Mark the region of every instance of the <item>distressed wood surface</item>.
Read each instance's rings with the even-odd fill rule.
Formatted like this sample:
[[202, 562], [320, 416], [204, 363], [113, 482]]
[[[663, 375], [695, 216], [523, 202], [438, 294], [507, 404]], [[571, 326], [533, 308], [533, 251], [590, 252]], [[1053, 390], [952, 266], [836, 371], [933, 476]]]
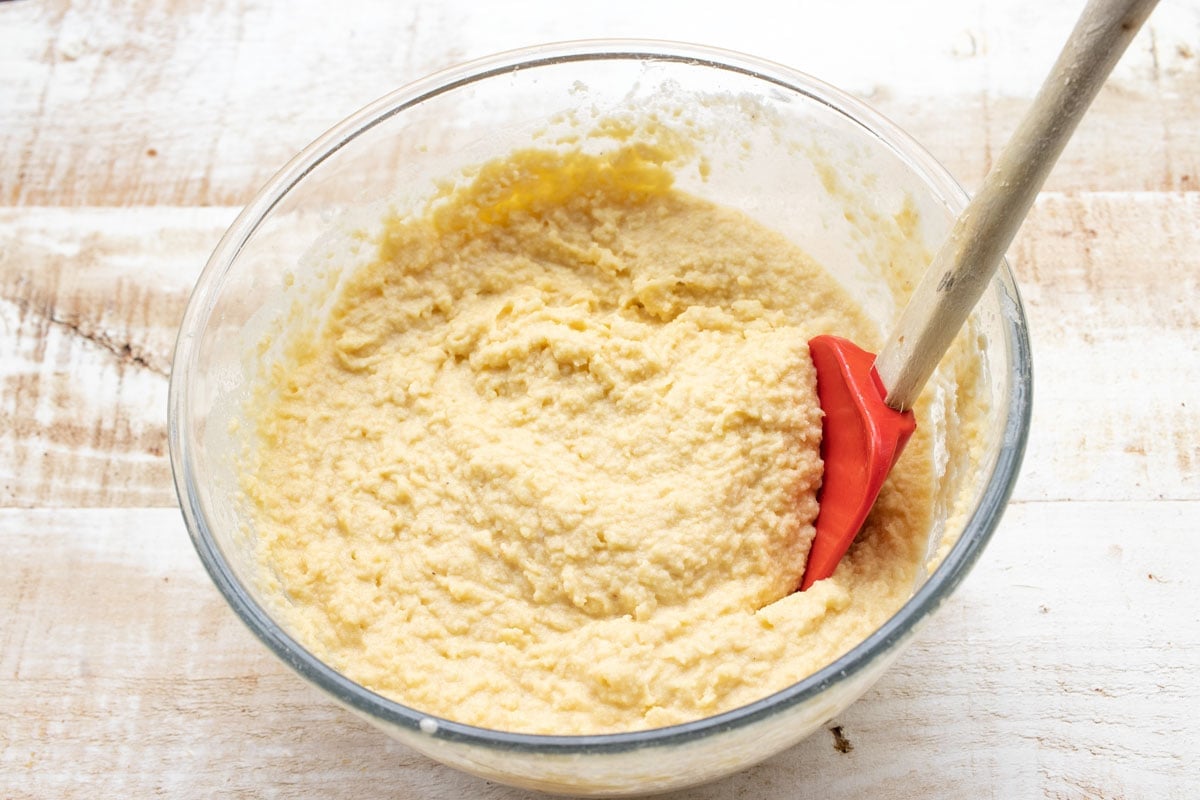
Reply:
[[[620, 36], [690, 40], [753, 53], [811, 72], [866, 99], [916, 136], [968, 187], [977, 185], [1049, 66], [1083, 2], [755, 3], [709, 12], [694, 3], [617, 1], [567, 6], [546, 0], [480, 6], [461, 0], [200, 2], [196, 0], [14, 0], [0, 3], [0, 542], [0, 798], [196, 796], [514, 798], [526, 795], [441, 768], [338, 709], [276, 662], [235, 619], [198, 565], [177, 510], [166, 457], [166, 389], [176, 325], [203, 261], [238, 208], [290, 155], [355, 108], [403, 83], [470, 57], [544, 41]], [[1085, 119], [1010, 253], [1029, 311], [1036, 374], [1033, 433], [1014, 503], [980, 564], [884, 680], [824, 732], [758, 767], [686, 795], [703, 798], [912, 797], [1193, 798], [1200, 789], [1200, 437], [1200, 101], [1200, 0], [1164, 0]]]
[[[626, 0], [571, 5], [568, 13], [556, 0], [536, 0], [479, 6], [470, 2], [345, 0], [334, 8], [316, 1], [255, 3], [152, 0], [18, 0], [0, 5], [0, 98], [9, 133], [0, 144], [0, 202], [39, 205], [240, 204], [296, 151], [332, 124], [371, 100], [432, 71], [495, 51], [559, 40], [629, 36], [695, 41], [748, 52], [802, 69], [868, 99], [917, 137], [968, 186], [976, 185], [1050, 66], [1082, 3], [1047, 3], [1037, 0], [894, 3], [748, 3], [729, 13], [705, 12], [693, 2]], [[1195, 189], [1200, 179], [1200, 6], [1191, 1], [1167, 0], [1140, 34], [1074, 139], [1046, 188], [1059, 191]]]

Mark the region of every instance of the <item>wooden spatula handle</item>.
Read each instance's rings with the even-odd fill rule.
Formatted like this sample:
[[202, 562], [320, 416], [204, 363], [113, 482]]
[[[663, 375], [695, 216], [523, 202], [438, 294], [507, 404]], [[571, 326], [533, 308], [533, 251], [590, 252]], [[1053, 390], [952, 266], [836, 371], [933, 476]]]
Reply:
[[876, 368], [887, 392], [887, 405], [899, 410], [910, 408], [991, 279], [1053, 165], [1102, 84], [1158, 0], [1090, 0], [1054, 66], [1021, 123], [925, 273], [890, 338], [877, 356]]

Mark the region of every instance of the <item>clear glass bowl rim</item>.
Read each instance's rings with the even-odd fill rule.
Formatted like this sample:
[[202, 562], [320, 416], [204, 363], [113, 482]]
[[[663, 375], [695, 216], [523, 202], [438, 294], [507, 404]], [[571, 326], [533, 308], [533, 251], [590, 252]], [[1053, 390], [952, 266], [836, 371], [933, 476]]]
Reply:
[[1015, 484], [1028, 437], [1031, 407], [1031, 353], [1023, 306], [1006, 262], [994, 279], [1013, 305], [1005, 320], [1011, 382], [1001, 446], [980, 500], [958, 541], [924, 583], [894, 616], [842, 657], [802, 681], [745, 706], [699, 720], [661, 728], [608, 734], [550, 735], [498, 731], [437, 718], [371, 692], [328, 667], [283, 631], [234, 576], [212, 534], [196, 490], [197, 471], [189, 438], [192, 415], [188, 382], [195, 366], [199, 336], [207, 324], [221, 283], [240, 251], [273, 208], [318, 165], [362, 133], [410, 107], [451, 90], [501, 74], [569, 62], [623, 60], [670, 61], [739, 73], [807, 97], [846, 117], [891, 150], [950, 206], [963, 207], [968, 194], [924, 148], [884, 116], [848, 94], [795, 69], [748, 55], [707, 46], [659, 40], [607, 39], [552, 43], [503, 52], [446, 69], [395, 90], [340, 122], [305, 148], [272, 177], [234, 221], [210, 256], [189, 299], [175, 348], [168, 397], [168, 438], [173, 479], [186, 526], [206, 570], [233, 610], [261, 641], [292, 669], [351, 708], [383, 722], [444, 740], [496, 749], [559, 754], [612, 753], [652, 746], [677, 745], [741, 727], [814, 699], [832, 685], [857, 674], [904, 639], [953, 592], [974, 564], [997, 526]]

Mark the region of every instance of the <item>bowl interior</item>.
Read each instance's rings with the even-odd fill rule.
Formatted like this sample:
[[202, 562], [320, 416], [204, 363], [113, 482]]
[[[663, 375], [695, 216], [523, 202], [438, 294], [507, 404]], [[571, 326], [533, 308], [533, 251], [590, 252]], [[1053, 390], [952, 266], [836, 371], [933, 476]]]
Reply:
[[[425, 739], [531, 752], [616, 750], [702, 737], [823, 698], [806, 719], [755, 751], [761, 759], [842, 708], [865, 689], [853, 674], [888, 655], [963, 576], [996, 524], [1015, 477], [1028, 423], [1029, 364], [1023, 314], [1007, 268], [992, 284], [959, 341], [977, 370], [942, 368], [930, 384], [937, 493], [928, 544], [929, 568], [919, 576], [913, 598], [889, 624], [827, 669], [756, 705], [689, 726], [595, 737], [545, 737], [502, 734], [441, 721], [431, 726], [421, 713], [375, 695], [333, 673], [298, 644], [272, 613], [281, 601], [260, 583], [251, 523], [240, 504], [236, 460], [247, 439], [242, 412], [258, 372], [276, 357], [290, 325], [319, 324], [339, 283], [357, 265], [374, 257], [370, 239], [388, 209], [417, 210], [442, 184], [471, 166], [528, 146], [604, 150], [629, 137], [684, 136], [695, 149], [676, 169], [679, 188], [744, 212], [781, 232], [817, 259], [861, 302], [883, 335], [964, 201], [963, 193], [937, 164], [891, 124], [852, 99], [796, 72], [731, 54], [687, 46], [612, 42], [543, 48], [494, 58], [432, 77], [385, 97], [323, 136], [280, 172], [234, 223], [206, 267], [186, 312], [172, 374], [170, 434], [176, 481], [191, 533], [208, 570], [237, 612], [283, 659], [356, 710]], [[541, 788], [577, 789], [569, 770], [547, 784], [511, 775], [500, 778]], [[968, 418], [982, 425], [982, 447], [962, 444]], [[748, 762], [740, 751], [719, 765], [726, 773]], [[478, 752], [465, 767], [495, 776]], [[712, 777], [713, 766], [693, 771], [692, 778]], [[681, 784], [640, 781], [640, 789]]]

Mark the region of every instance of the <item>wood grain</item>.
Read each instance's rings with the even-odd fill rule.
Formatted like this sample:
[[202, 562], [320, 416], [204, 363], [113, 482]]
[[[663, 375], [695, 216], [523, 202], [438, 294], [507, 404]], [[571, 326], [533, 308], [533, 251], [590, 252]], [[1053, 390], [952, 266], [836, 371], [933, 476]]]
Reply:
[[137, 211], [42, 209], [27, 211], [0, 210], [0, 365], [0, 506], [72, 505], [89, 506], [170, 505], [174, 503], [166, 454], [166, 393], [172, 348], [187, 296], [207, 256], [234, 214], [228, 209], [141, 209]]
[[1200, 499], [1200, 403], [1195, 398], [1196, 375], [1200, 375], [1200, 312], [1193, 299], [1200, 295], [1197, 255], [1200, 251], [1200, 196], [1195, 193], [1104, 193], [1091, 195], [1043, 195], [1015, 244], [1012, 261], [1028, 309], [1035, 373], [1033, 432], [1017, 495], [1021, 499], [1056, 500], [1157, 499]]
[[[644, 37], [709, 43], [762, 56], [818, 76], [868, 101], [915, 136], [968, 187], [977, 186], [1051, 64], [1084, 1], [998, 0], [739, 4], [733, 13], [703, 13], [693, 2], [622, 0], [565, 6], [555, 0], [520, 0], [493, 7], [461, 0], [343, 1], [335, 7], [312, 0], [16, 0], [0, 3], [0, 575], [0, 797], [484, 797], [508, 800], [530, 795], [453, 772], [393, 742], [292, 675], [235, 619], [193, 554], [176, 503], [166, 458], [166, 390], [175, 330], [194, 279], [238, 207], [298, 149], [365, 102], [434, 70], [498, 50], [567, 38]], [[1059, 800], [1195, 797], [1200, 783], [1200, 610], [1200, 401], [1194, 397], [1200, 362], [1200, 0], [1162, 2], [1083, 121], [1009, 254], [1026, 302], [1035, 356], [1034, 428], [1014, 502], [978, 566], [879, 685], [824, 731], [758, 767], [676, 798], [1038, 797]]]
[[[0, 107], [6, 111], [0, 151], [0, 204], [70, 206], [241, 205], [295, 152], [341, 118], [369, 101], [430, 72], [497, 51], [549, 41], [616, 36], [678, 39], [742, 50], [809, 72], [866, 99], [906, 128], [968, 186], [976, 186], [1015, 125], [1070, 30], [1081, 3], [1048, 4], [1027, 0], [881, 4], [859, 2], [806, 4], [801, 16], [790, 3], [761, 3], [733, 20], [699, 13], [685, 0], [654, 3], [625, 0], [577, 5], [566, 15], [555, 0], [527, 0], [511, 10], [477, 9], [470, 3], [421, 0], [399, 4], [347, 0], [335, 12], [318, 0], [272, 3], [190, 0], [48, 0], [0, 4]], [[1047, 186], [1056, 191], [1196, 189], [1200, 178], [1200, 9], [1195, 2], [1163, 3], [1105, 88]]]

